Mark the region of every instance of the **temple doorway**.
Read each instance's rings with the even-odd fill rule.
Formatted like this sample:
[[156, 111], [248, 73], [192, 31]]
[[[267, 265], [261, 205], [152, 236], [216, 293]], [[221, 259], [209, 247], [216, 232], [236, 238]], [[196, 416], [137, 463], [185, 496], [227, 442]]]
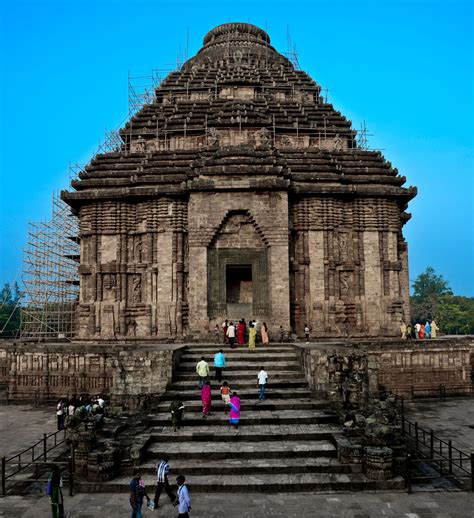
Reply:
[[249, 318], [252, 316], [253, 298], [252, 265], [226, 265], [226, 294], [227, 314], [232, 318]]

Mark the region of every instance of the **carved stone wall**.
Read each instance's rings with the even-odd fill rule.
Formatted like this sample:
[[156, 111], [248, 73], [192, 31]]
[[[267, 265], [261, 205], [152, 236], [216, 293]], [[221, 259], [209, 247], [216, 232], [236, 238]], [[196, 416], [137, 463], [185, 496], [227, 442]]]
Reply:
[[395, 201], [374, 198], [346, 199], [309, 197], [294, 200], [291, 210], [292, 226], [291, 252], [290, 256], [292, 296], [292, 325], [298, 335], [302, 336], [305, 323], [312, 327], [312, 336], [398, 336], [400, 320], [409, 321], [408, 277], [406, 255], [406, 246], [400, 232], [400, 211]]
[[187, 322], [187, 292], [185, 288], [187, 281], [187, 205], [185, 201], [168, 198], [159, 198], [141, 203], [109, 202], [102, 204], [89, 204], [81, 208], [80, 217], [81, 253], [81, 292], [78, 312], [79, 322], [78, 338], [92, 339], [95, 335], [108, 340], [147, 337], [165, 339], [183, 335]]
[[94, 395], [99, 393], [120, 400], [126, 401], [127, 397], [133, 397], [145, 394], [162, 394], [171, 380], [173, 368], [179, 361], [181, 350], [180, 346], [108, 345], [101, 346], [82, 344], [5, 344], [0, 347], [0, 353], [6, 366], [6, 376], [3, 381], [7, 386], [9, 400], [28, 400], [67, 397], [74, 395], [87, 394]]
[[387, 390], [403, 395], [411, 396], [413, 388], [416, 394], [435, 394], [440, 385], [445, 385], [447, 393], [454, 389], [459, 394], [472, 394], [472, 367], [471, 360], [474, 356], [474, 341], [472, 337], [462, 337], [420, 341], [396, 341], [362, 342], [353, 341], [349, 344], [337, 343], [323, 343], [316, 345], [303, 344], [296, 346], [300, 353], [301, 362], [311, 387], [325, 397], [337, 397], [340, 389], [340, 380], [350, 374], [352, 400], [366, 404], [372, 398], [378, 398], [379, 387], [383, 386]]

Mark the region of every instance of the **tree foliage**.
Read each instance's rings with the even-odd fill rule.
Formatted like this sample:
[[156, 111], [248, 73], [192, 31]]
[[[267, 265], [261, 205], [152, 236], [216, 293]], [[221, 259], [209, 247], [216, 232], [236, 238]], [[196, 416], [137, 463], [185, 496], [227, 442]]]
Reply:
[[8, 337], [15, 336], [20, 326], [20, 303], [22, 295], [16, 282], [12, 286], [8, 283], [5, 283], [0, 293], [0, 337]]
[[422, 322], [435, 319], [442, 333], [449, 334], [470, 334], [474, 333], [474, 298], [454, 295], [447, 280], [441, 275], [437, 275], [433, 267], [429, 267], [417, 277], [413, 283], [413, 295], [411, 298], [412, 320]]

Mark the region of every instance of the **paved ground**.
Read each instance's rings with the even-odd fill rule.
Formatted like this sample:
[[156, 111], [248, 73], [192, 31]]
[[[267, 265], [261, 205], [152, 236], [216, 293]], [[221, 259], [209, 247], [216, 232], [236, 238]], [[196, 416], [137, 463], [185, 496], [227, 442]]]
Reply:
[[[327, 518], [339, 517], [352, 518], [473, 518], [474, 493], [443, 493], [417, 493], [410, 495], [403, 493], [376, 493], [324, 494], [313, 495], [296, 493], [271, 495], [249, 494], [220, 494], [191, 496], [193, 504], [191, 514], [191, 518], [268, 518], [312, 518], [316, 517]], [[78, 495], [72, 498], [66, 497], [65, 505], [66, 517], [97, 518], [115, 518], [130, 516], [126, 495], [102, 494], [100, 495]], [[41, 518], [51, 516], [48, 499], [44, 497], [40, 499], [15, 497], [8, 497], [4, 500], [0, 500], [0, 517], [19, 518]], [[161, 516], [166, 518], [177, 517], [177, 512], [168, 501], [162, 500], [159, 510], [151, 512], [144, 509], [143, 516], [149, 518]]]
[[441, 401], [434, 399], [419, 399], [412, 403], [407, 403], [407, 418], [412, 422], [417, 421], [421, 427], [428, 430], [433, 429], [436, 436], [445, 439], [451, 439], [455, 447], [467, 452], [474, 451], [474, 398], [449, 398], [445, 401]]
[[41, 439], [44, 433], [50, 433], [56, 431], [56, 420], [55, 409], [51, 407], [36, 407], [29, 405], [0, 405], [0, 457], [12, 455], [30, 446]]

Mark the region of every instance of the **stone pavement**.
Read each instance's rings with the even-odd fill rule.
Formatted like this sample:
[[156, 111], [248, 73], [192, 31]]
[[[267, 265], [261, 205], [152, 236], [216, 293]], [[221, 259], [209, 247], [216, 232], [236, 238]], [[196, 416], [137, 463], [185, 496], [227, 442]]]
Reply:
[[440, 401], [436, 399], [418, 399], [413, 402], [406, 402], [406, 415], [409, 420], [413, 422], [417, 421], [421, 427], [427, 430], [433, 429], [436, 436], [446, 440], [451, 439], [455, 447], [467, 452], [474, 451], [474, 398], [467, 398], [449, 398], [445, 401]]
[[[226, 494], [192, 495], [192, 510], [190, 514], [192, 518], [312, 518], [316, 517], [327, 518], [339, 517], [352, 518], [472, 518], [474, 514], [474, 493], [445, 492], [415, 493], [411, 495], [404, 493], [365, 493], [321, 494], [282, 493], [271, 495], [253, 494]], [[126, 494], [80, 494], [71, 498], [65, 497], [66, 518], [115, 518], [130, 516]], [[11, 518], [45, 518], [51, 516], [48, 498], [22, 497], [8, 497], [0, 500], [0, 517]], [[158, 511], [147, 511], [144, 505], [143, 518], [163, 517], [168, 518], [176, 518], [177, 511], [163, 494]]]
[[54, 406], [35, 407], [31, 405], [0, 405], [0, 457], [13, 455], [30, 446], [41, 439], [44, 433], [53, 433], [57, 428], [55, 410]]

